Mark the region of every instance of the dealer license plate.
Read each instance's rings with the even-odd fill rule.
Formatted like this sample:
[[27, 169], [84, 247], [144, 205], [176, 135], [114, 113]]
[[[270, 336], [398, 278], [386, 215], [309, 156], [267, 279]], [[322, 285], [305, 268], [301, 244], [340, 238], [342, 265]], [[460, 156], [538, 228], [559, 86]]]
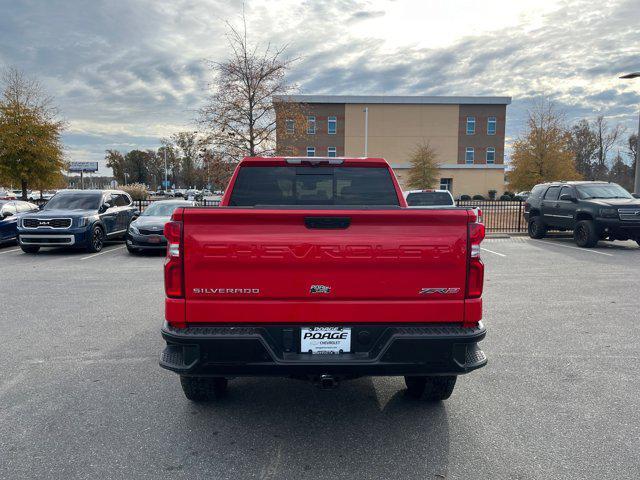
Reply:
[[326, 354], [332, 354], [349, 353], [351, 344], [351, 328], [347, 327], [306, 327], [301, 329], [301, 353]]

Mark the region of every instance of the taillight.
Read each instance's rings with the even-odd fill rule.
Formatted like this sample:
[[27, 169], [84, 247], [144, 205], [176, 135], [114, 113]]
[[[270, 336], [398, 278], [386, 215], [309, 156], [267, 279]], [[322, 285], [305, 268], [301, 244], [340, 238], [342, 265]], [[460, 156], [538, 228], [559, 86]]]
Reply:
[[176, 298], [180, 298], [184, 297], [183, 279], [183, 259], [182, 236], [182, 222], [172, 221], [165, 224], [164, 231], [164, 235], [167, 240], [167, 254], [164, 267], [165, 287], [165, 292], [167, 297]]
[[466, 298], [477, 298], [481, 297], [483, 289], [484, 270], [484, 266], [480, 258], [480, 244], [485, 236], [485, 226], [481, 223], [470, 223], [468, 226], [468, 239], [469, 251], [467, 279], [467, 285]]

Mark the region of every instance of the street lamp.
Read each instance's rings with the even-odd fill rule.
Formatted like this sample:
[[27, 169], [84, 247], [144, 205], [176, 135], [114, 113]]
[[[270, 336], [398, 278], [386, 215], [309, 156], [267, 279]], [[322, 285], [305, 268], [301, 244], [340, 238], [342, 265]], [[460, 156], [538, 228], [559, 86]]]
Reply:
[[[640, 115], [639, 117], [639, 123], [638, 132], [636, 138], [636, 165], [635, 170], [634, 193], [636, 194], [640, 194]], [[624, 79], [632, 79], [640, 77], [640, 72], [635, 72], [627, 74], [618, 77]]]

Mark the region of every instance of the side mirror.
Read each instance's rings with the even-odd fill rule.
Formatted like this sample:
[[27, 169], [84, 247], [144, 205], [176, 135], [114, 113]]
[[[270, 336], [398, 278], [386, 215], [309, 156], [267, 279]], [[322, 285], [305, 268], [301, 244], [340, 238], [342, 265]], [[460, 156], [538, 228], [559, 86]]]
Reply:
[[578, 200], [570, 194], [562, 194], [559, 199], [560, 200], [565, 201], [569, 201], [574, 202]]
[[4, 211], [2, 214], [2, 218], [7, 218], [13, 216], [13, 212], [9, 211]]
[[640, 199], [640, 193], [633, 193], [632, 196], [637, 199]]
[[42, 204], [38, 205], [38, 210], [43, 210], [45, 206], [45, 204]]
[[107, 202], [104, 202], [99, 208], [99, 213], [103, 213], [112, 206], [111, 205], [111, 204]]

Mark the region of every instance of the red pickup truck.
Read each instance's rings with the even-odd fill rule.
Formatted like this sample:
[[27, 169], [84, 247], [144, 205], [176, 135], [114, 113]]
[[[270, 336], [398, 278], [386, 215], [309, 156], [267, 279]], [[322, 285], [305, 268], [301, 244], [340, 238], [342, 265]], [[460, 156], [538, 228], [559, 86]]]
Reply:
[[365, 376], [404, 376], [409, 396], [442, 401], [451, 395], [457, 376], [486, 365], [487, 359], [477, 343], [486, 335], [481, 319], [484, 267], [480, 259], [480, 245], [485, 232], [473, 209], [453, 207], [434, 209], [407, 208], [396, 178], [385, 160], [377, 158], [246, 158], [237, 166], [219, 208], [180, 207], [166, 226], [167, 256], [165, 266], [166, 320], [161, 333], [167, 344], [161, 355], [160, 366], [178, 373], [187, 399], [205, 401], [225, 394], [228, 378], [240, 376], [283, 376], [311, 380], [322, 388], [334, 388], [341, 380]]

